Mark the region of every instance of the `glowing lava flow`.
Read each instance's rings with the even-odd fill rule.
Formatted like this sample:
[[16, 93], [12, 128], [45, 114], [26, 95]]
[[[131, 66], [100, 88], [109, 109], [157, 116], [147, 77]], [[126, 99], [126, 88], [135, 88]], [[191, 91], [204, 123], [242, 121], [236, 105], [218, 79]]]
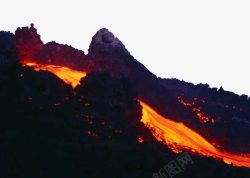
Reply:
[[54, 65], [47, 64], [49, 65], [44, 65], [33, 62], [23, 62], [21, 63], [25, 66], [29, 66], [34, 67], [35, 70], [38, 71], [40, 70], [49, 71], [53, 73], [70, 85], [73, 87], [80, 83], [79, 82], [81, 78], [86, 76], [86, 72], [79, 71], [71, 69], [67, 67]]
[[[155, 138], [159, 141], [163, 143], [167, 146], [173, 151], [177, 153], [183, 150], [188, 150], [194, 153], [204, 156], [208, 157], [212, 157], [219, 160], [223, 160], [225, 163], [230, 164], [241, 167], [250, 167], [250, 155], [237, 155], [229, 152], [221, 151], [216, 148], [200, 135], [183, 124], [164, 117], [160, 115], [144, 102], [140, 101], [140, 103], [143, 108], [143, 115], [141, 121], [145, 126], [149, 128]], [[23, 65], [30, 66], [34, 67], [35, 70], [46, 70], [52, 72], [67, 83], [71, 84], [73, 88], [78, 84], [80, 79], [86, 75], [86, 73], [81, 71], [73, 70], [69, 68], [61, 66], [51, 65], [46, 65], [38, 64], [34, 62], [22, 62]], [[143, 140], [138, 141], [143, 143]]]
[[149, 128], [155, 138], [159, 141], [165, 144], [173, 151], [178, 153], [184, 150], [188, 150], [194, 153], [204, 156], [208, 157], [212, 157], [218, 160], [222, 160], [226, 163], [241, 167], [250, 167], [250, 155], [237, 155], [232, 153], [221, 151], [216, 148], [200, 135], [183, 124], [181, 123], [175, 122], [171, 120], [160, 115], [144, 102], [140, 101], [140, 103], [143, 108], [143, 115], [141, 121], [145, 126]]

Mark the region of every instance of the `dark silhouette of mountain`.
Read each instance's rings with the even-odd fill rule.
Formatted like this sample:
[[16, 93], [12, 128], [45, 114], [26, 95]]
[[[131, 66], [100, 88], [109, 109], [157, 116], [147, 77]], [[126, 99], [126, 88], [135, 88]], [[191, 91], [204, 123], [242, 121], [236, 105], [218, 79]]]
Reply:
[[[197, 131], [209, 140], [220, 143], [222, 147], [235, 152], [248, 152], [250, 147], [249, 130], [249, 98], [245, 95], [241, 96], [219, 89], [215, 89], [203, 84], [196, 85], [175, 79], [159, 79], [140, 63], [133, 58], [119, 39], [106, 29], [101, 29], [94, 35], [87, 55], [82, 51], [67, 45], [62, 45], [55, 42], [43, 43], [33, 25], [30, 27], [18, 28], [15, 35], [8, 32], [0, 32], [0, 103], [1, 111], [0, 138], [2, 142], [0, 149], [0, 164], [2, 169], [0, 177], [152, 177], [153, 173], [160, 169], [170, 162], [176, 159], [177, 155], [155, 140], [151, 134], [140, 121], [142, 113], [140, 103], [136, 100], [139, 98], [153, 106], [160, 113], [165, 116], [184, 123], [191, 128]], [[190, 153], [194, 163], [175, 177], [202, 177], [206, 178], [223, 177], [250, 177], [250, 169], [234, 167], [215, 160], [194, 155]], [[44, 64], [55, 64], [89, 72], [86, 78], [82, 78], [78, 86], [74, 89], [49, 71], [35, 71], [31, 68], [22, 66], [22, 61], [26, 59]], [[198, 107], [203, 115], [214, 117], [214, 122], [202, 123], [196, 112]]]
[[43, 43], [40, 38], [40, 35], [37, 34], [37, 29], [34, 28], [34, 24], [31, 24], [31, 25], [30, 29], [29, 27], [17, 28], [16, 32], [15, 33], [17, 48], [19, 49], [19, 53], [18, 55], [20, 59], [24, 59], [22, 58], [29, 59], [33, 59], [37, 58], [36, 54], [40, 52], [42, 49], [44, 44]]
[[[182, 122], [189, 127], [197, 131], [203, 135], [209, 140], [225, 148], [234, 152], [248, 152], [250, 149], [250, 137], [248, 133], [250, 110], [250, 101], [247, 95], [239, 96], [233, 93], [222, 90], [211, 88], [206, 84], [195, 85], [174, 79], [164, 79], [158, 78], [132, 56], [119, 39], [112, 34], [108, 29], [100, 29], [93, 37], [87, 55], [82, 51], [75, 49], [71, 46], [58, 44], [54, 42], [50, 42], [44, 45], [41, 50], [31, 50], [36, 61], [41, 61], [41, 63], [47, 63], [64, 65], [76, 69], [92, 72], [106, 72], [115, 77], [127, 77], [138, 93], [138, 97], [149, 103], [160, 113], [169, 118], [174, 118], [174, 120]], [[39, 44], [34, 46], [41, 46], [40, 36], [35, 33], [37, 32], [32, 25], [30, 28], [26, 27], [16, 30], [17, 46], [23, 46], [31, 44], [35, 41]], [[196, 100], [196, 108], [200, 108], [202, 113], [214, 119], [214, 123], [209, 122], [206, 124], [200, 122], [199, 118], [192, 108], [186, 106], [177, 99], [181, 96], [192, 104], [194, 98], [206, 100], [206, 103], [202, 103]], [[20, 41], [32, 41], [29, 43], [20, 43]], [[22, 36], [19, 34], [27, 34], [31, 34]], [[22, 47], [19, 51], [22, 55]]]

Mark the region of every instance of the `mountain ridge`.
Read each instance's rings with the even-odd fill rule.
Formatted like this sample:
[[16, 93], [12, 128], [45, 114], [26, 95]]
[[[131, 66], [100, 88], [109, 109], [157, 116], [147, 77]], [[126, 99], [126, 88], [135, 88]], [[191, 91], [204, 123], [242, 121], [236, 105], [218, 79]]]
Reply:
[[[2, 109], [0, 139], [4, 141], [0, 153], [4, 159], [3, 170], [0, 174], [17, 177], [19, 172], [25, 176], [34, 175], [40, 172], [38, 177], [50, 177], [59, 175], [65, 177], [84, 174], [93, 177], [152, 177], [153, 173], [172, 160], [176, 159], [176, 155], [161, 142], [155, 140], [152, 133], [139, 121], [142, 115], [141, 106], [138, 101], [142, 100], [150, 105], [159, 114], [176, 122], [181, 122], [201, 135], [213, 144], [216, 148], [240, 154], [249, 153], [249, 131], [250, 105], [248, 96], [241, 96], [219, 89], [211, 89], [207, 84], [195, 85], [175, 79], [164, 79], [158, 78], [132, 56], [124, 50], [125, 46], [121, 44], [107, 29], [101, 31], [98, 37], [105, 44], [99, 45], [99, 41], [91, 46], [91, 54], [87, 54], [68, 45], [62, 45], [55, 42], [42, 43], [33, 24], [31, 27], [18, 28], [15, 35], [7, 32], [0, 32], [0, 105]], [[249, 177], [249, 169], [233, 167], [211, 158], [202, 157], [189, 153], [196, 163], [178, 177], [208, 177], [212, 178], [216, 175], [223, 177]], [[49, 70], [37, 70], [33, 67], [36, 63], [40, 65], [51, 65], [55, 68], [65, 67], [86, 72], [87, 76], [81, 79], [75, 89]], [[110, 46], [114, 40], [121, 45]], [[108, 43], [107, 49], [101, 49]], [[96, 171], [96, 165], [101, 170]], [[25, 65], [29, 63], [33, 65]]]
[[[129, 53], [124, 44], [111, 32], [105, 28], [98, 30], [91, 40], [88, 54], [67, 45], [63, 45], [53, 42], [46, 43], [41, 47], [40, 35], [33, 33], [37, 32], [32, 24], [30, 28], [26, 27], [22, 28], [24, 32], [16, 30], [17, 46], [22, 46], [21, 51], [19, 48], [19, 53], [23, 51], [28, 54], [34, 57], [34, 60], [45, 64], [47, 63], [51, 64], [62, 65], [79, 70], [90, 72], [107, 72], [112, 76], [118, 78], [124, 77], [128, 78], [139, 94], [139, 98], [146, 102], [151, 104], [159, 113], [170, 118], [174, 118], [177, 122], [182, 122], [191, 128], [206, 136], [206, 138], [218, 144], [221, 144], [232, 151], [247, 152], [250, 148], [250, 143], [248, 143], [250, 139], [247, 135], [247, 128], [243, 129], [240, 134], [247, 146], [242, 148], [237, 141], [222, 141], [221, 136], [226, 135], [233, 137], [237, 135], [232, 131], [235, 124], [235, 117], [244, 119], [250, 117], [250, 98], [245, 95], [240, 96], [231, 92], [224, 91], [223, 89], [210, 88], [208, 84], [200, 84], [198, 85], [188, 84], [182, 81], [176, 80], [158, 78], [143, 65], [139, 62]], [[210, 94], [213, 99], [207, 104], [198, 103], [198, 106], [188, 107], [179, 99], [184, 94], [184, 99], [192, 103], [195, 98], [199, 98], [209, 100]], [[245, 112], [236, 110], [228, 112], [226, 106], [228, 102], [232, 109], [237, 102], [238, 107], [248, 112]], [[202, 117], [207, 120], [205, 112], [211, 118], [208, 124], [202, 123]], [[34, 49], [33, 41], [37, 41], [40, 50]], [[194, 112], [193, 109], [202, 107], [203, 113]], [[220, 124], [224, 122], [229, 123], [228, 128], [233, 128], [229, 130]], [[29, 41], [30, 40], [33, 42], [23, 44], [23, 41]], [[30, 33], [32, 34], [23, 36], [18, 34], [25, 34]], [[209, 123], [213, 120], [217, 122], [215, 124]], [[222, 131], [218, 132], [217, 124]], [[215, 131], [219, 136], [214, 136]], [[22, 55], [18, 55], [20, 56], [22, 61]], [[34, 40], [34, 37], [39, 38]], [[207, 127], [210, 129], [203, 129]], [[237, 127], [242, 128], [242, 126]]]

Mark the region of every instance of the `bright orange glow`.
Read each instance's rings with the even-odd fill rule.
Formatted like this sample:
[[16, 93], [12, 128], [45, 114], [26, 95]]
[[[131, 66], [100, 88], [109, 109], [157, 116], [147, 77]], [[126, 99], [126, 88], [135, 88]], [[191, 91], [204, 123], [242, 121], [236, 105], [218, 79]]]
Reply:
[[53, 73], [59, 77], [61, 79], [65, 81], [65, 82], [73, 87], [74, 87], [79, 84], [79, 82], [81, 78], [86, 76], [86, 72], [74, 70], [67, 67], [54, 65], [49, 65], [51, 64], [46, 65], [40, 64], [33, 62], [23, 62], [21, 63], [25, 66], [35, 67], [33, 68], [37, 71], [43, 70], [45, 71], [49, 71]]
[[[224, 151], [219, 150], [210, 143], [204, 138], [200, 135], [186, 126], [182, 123], [179, 123], [172, 120], [164, 117], [159, 114], [144, 102], [140, 101], [142, 108], [143, 115], [141, 121], [152, 133], [155, 138], [170, 148], [174, 152], [178, 153], [184, 150], [187, 150], [199, 155], [208, 157], [212, 157], [218, 160], [222, 160], [226, 163], [241, 167], [250, 167], [250, 154], [244, 154], [238, 155]], [[23, 65], [28, 66], [34, 67], [35, 71], [43, 70], [52, 72], [67, 83], [75, 87], [79, 82], [82, 77], [86, 76], [85, 72], [74, 70], [66, 67], [53, 65], [46, 65], [38, 64], [34, 62], [22, 62]], [[190, 107], [194, 104], [192, 104], [183, 101], [183, 104]], [[89, 131], [86, 133], [95, 137], [98, 135]], [[143, 138], [139, 137], [138, 140], [139, 144], [144, 142]], [[61, 104], [56, 102], [55, 106], [59, 106]]]
[[182, 123], [176, 122], [168, 118], [163, 117], [146, 104], [140, 100], [140, 103], [143, 108], [143, 115], [141, 121], [147, 128], [149, 128], [155, 138], [159, 141], [163, 143], [167, 146], [173, 151], [177, 153], [186, 150], [190, 151], [196, 154], [208, 157], [212, 157], [218, 160], [223, 160], [225, 163], [240, 167], [250, 167], [250, 155], [244, 154], [246, 155], [238, 155], [231, 153], [219, 150], [216, 148], [200, 135], [186, 126]]

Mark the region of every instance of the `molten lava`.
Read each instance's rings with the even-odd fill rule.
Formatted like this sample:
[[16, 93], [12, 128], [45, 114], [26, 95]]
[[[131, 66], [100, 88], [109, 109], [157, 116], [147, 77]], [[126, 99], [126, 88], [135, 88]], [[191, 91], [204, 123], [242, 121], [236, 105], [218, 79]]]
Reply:
[[238, 155], [231, 153], [219, 150], [216, 148], [200, 135], [183, 124], [174, 121], [168, 118], [163, 117], [146, 104], [140, 100], [140, 103], [143, 108], [143, 116], [141, 121], [145, 126], [149, 128], [155, 138], [159, 141], [163, 143], [167, 146], [173, 151], [177, 153], [186, 150], [190, 151], [196, 154], [208, 157], [212, 157], [218, 160], [222, 160], [226, 163], [241, 167], [250, 167], [250, 155]]
[[[147, 128], [149, 128], [155, 138], [159, 141], [163, 143], [170, 148], [174, 152], [178, 153], [184, 150], [190, 151], [201, 156], [212, 157], [218, 160], [222, 160], [226, 163], [241, 167], [250, 167], [250, 155], [238, 155], [224, 151], [219, 150], [210, 143], [204, 138], [200, 135], [186, 126], [182, 123], [179, 123], [172, 120], [164, 117], [159, 114], [144, 102], [140, 101], [142, 108], [143, 115], [141, 121]], [[28, 66], [34, 67], [36, 71], [43, 70], [52, 72], [67, 83], [72, 85], [73, 88], [78, 84], [80, 79], [85, 76], [87, 76], [85, 72], [73, 70], [69, 68], [61, 66], [51, 65], [46, 65], [38, 64], [34, 62], [22, 62], [23, 65]], [[140, 136], [138, 139], [139, 144], [145, 142]], [[93, 133], [89, 132], [87, 133], [93, 136]], [[187, 106], [191, 106], [188, 102]]]
[[54, 65], [46, 65], [40, 64], [33, 62], [29, 62], [25, 61], [27, 62], [23, 62], [21, 63], [25, 66], [29, 66], [32, 67], [37, 71], [41, 70], [48, 71], [49, 71], [56, 75], [61, 79], [65, 81], [65, 82], [73, 87], [74, 87], [79, 84], [79, 82], [81, 78], [86, 76], [86, 72], [74, 70], [67, 67]]

